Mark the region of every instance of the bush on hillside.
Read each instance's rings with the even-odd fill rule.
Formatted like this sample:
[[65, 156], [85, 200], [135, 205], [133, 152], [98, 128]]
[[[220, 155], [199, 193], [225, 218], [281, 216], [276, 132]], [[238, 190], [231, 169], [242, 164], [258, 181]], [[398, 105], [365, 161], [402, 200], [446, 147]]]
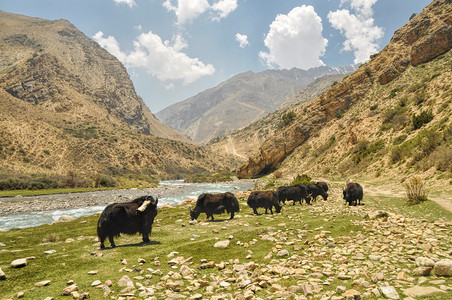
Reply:
[[412, 117], [412, 120], [414, 129], [418, 129], [422, 127], [423, 125], [428, 123], [433, 119], [433, 115], [432, 111], [423, 111], [418, 115], [414, 114]]
[[113, 177], [108, 175], [105, 175], [101, 174], [103, 175], [98, 175], [96, 176], [95, 185], [96, 188], [101, 187], [114, 187], [118, 185], [118, 181]]
[[427, 196], [428, 194], [427, 190], [425, 188], [424, 183], [420, 179], [416, 177], [412, 177], [406, 182], [404, 184], [408, 200], [408, 204], [412, 205], [417, 204], [418, 204], [427, 200], [428, 200]]
[[290, 184], [290, 185], [301, 184], [309, 184], [313, 183], [311, 177], [306, 174], [299, 175], [299, 173], [293, 180]]
[[297, 114], [291, 111], [284, 114], [282, 116], [282, 125], [285, 126], [289, 125], [295, 118]]

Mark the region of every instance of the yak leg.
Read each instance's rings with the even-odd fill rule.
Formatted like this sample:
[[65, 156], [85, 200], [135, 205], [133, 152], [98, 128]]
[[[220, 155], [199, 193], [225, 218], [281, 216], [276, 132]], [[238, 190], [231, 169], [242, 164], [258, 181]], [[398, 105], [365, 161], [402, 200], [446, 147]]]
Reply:
[[100, 247], [101, 249], [105, 249], [105, 245], [104, 244], [105, 238], [100, 238]]
[[272, 214], [273, 214], [272, 207], [271, 205], [269, 208], [269, 209], [271, 213]]
[[232, 209], [231, 214], [230, 220], [231, 219], [235, 218], [234, 217], [234, 213], [235, 215], [234, 209]]
[[142, 238], [144, 243], [149, 243], [150, 241], [149, 236], [150, 232], [148, 233], [143, 233]]
[[108, 237], [112, 248], [116, 247], [115, 243], [114, 242], [114, 237], [115, 236], [112, 235], [108, 236]]
[[253, 208], [253, 210], [254, 214], [258, 215], [257, 209], [255, 208]]

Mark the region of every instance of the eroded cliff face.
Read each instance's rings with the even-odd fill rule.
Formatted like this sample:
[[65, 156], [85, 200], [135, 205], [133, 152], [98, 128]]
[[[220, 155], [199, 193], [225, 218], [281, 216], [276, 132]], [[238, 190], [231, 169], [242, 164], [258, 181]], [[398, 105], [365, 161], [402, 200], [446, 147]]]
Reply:
[[345, 112], [360, 102], [360, 98], [374, 85], [386, 85], [402, 73], [411, 65], [415, 66], [429, 61], [451, 49], [452, 45], [452, 5], [443, 0], [435, 0], [406, 25], [396, 31], [390, 43], [367, 63], [361, 66], [358, 70], [330, 89], [312, 102], [307, 111], [298, 112], [295, 121], [287, 127], [264, 142], [256, 154], [250, 157], [248, 162], [241, 167], [238, 174], [239, 178], [247, 178], [256, 177], [270, 173], [278, 167], [282, 161], [298, 147], [303, 144], [312, 136], [318, 133], [321, 128], [335, 117], [336, 113], [341, 111]]
[[7, 92], [17, 98], [56, 112], [64, 112], [79, 115], [83, 118], [98, 120], [108, 117], [124, 122], [136, 131], [157, 136], [187, 141], [188, 138], [169, 127], [159, 122], [137, 94], [127, 72], [122, 63], [92, 40], [86, 36], [66, 20], [60, 20], [52, 21], [18, 15], [0, 11], [0, 58], [0, 86]]

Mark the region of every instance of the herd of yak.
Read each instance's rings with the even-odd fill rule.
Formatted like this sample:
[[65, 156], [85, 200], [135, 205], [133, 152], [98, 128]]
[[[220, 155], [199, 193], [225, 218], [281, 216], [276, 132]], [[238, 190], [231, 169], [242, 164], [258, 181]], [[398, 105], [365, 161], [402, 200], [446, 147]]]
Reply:
[[[98, 219], [97, 232], [100, 242], [101, 249], [105, 248], [104, 241], [108, 238], [112, 248], [116, 246], [114, 242], [114, 237], [118, 237], [120, 233], [131, 234], [141, 233], [144, 243], [150, 243], [149, 236], [152, 230], [152, 225], [157, 212], [158, 199], [155, 199], [151, 196], [142, 196], [130, 202], [110, 204], [104, 210]], [[320, 195], [326, 201], [328, 196], [328, 185], [324, 182], [319, 182], [312, 184], [297, 184], [290, 186], [281, 186], [275, 191], [271, 190], [265, 191], [252, 191], [247, 200], [247, 205], [253, 209], [254, 214], [258, 214], [257, 208], [265, 208], [265, 214], [269, 210], [273, 215], [273, 207], [278, 214], [281, 210], [281, 203], [285, 204], [286, 200], [293, 200], [293, 206], [298, 201], [301, 205], [304, 199], [308, 205]], [[190, 210], [190, 216], [192, 220], [196, 220], [201, 213], [205, 213], [208, 219], [214, 220], [213, 214], [230, 213], [230, 219], [233, 219], [235, 212], [239, 212], [239, 202], [233, 193], [227, 192], [226, 193], [212, 194], [205, 193], [200, 195], [197, 200], [195, 208]], [[363, 190], [360, 184], [349, 182], [343, 192], [343, 197], [348, 205], [353, 206], [360, 204], [363, 197]]]

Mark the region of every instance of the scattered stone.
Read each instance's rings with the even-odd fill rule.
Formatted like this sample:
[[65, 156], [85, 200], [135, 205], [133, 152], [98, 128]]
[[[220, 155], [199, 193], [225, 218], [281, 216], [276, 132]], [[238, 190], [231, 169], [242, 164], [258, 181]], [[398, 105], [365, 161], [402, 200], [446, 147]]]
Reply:
[[361, 295], [359, 291], [353, 289], [349, 289], [351, 290], [348, 290], [344, 293], [341, 295], [347, 299], [349, 298], [354, 299], [360, 299], [361, 297]]
[[415, 286], [404, 290], [403, 293], [406, 295], [414, 298], [428, 296], [432, 294], [439, 293], [445, 293], [442, 290], [435, 287], [430, 286], [424, 287], [419, 286]]
[[45, 251], [44, 254], [52, 254], [56, 253], [56, 250], [47, 250], [49, 251]]
[[77, 285], [73, 284], [75, 285], [71, 285], [67, 287], [63, 290], [62, 295], [65, 296], [71, 295], [72, 292], [77, 291], [78, 291], [78, 289]]
[[74, 220], [74, 218], [70, 216], [66, 215], [62, 215], [64, 216], [59, 217], [57, 220], [52, 223], [53, 224], [65, 222], [69, 222]]
[[43, 300], [54, 300], [54, 297], [47, 297]]
[[416, 261], [416, 265], [420, 267], [432, 267], [432, 269], [435, 265], [435, 263], [432, 259], [424, 257], [417, 257], [415, 263]]
[[430, 275], [433, 268], [431, 267], [419, 267], [413, 270], [413, 274], [417, 276], [428, 276]]
[[24, 297], [25, 296], [25, 292], [22, 291], [17, 293], [17, 298], [20, 299]]
[[289, 256], [289, 252], [285, 249], [278, 251], [277, 255], [278, 257], [282, 257]]
[[128, 287], [133, 288], [135, 287], [133, 281], [126, 275], [125, 275], [121, 277], [121, 278], [118, 282], [118, 286], [121, 287]]
[[101, 285], [101, 281], [100, 280], [96, 280], [92, 282], [91, 286], [93, 287]]
[[214, 244], [214, 247], [217, 248], [227, 248], [229, 246], [230, 242], [229, 240], [225, 240], [223, 241], [219, 241]]
[[0, 280], [5, 280], [6, 279], [6, 275], [0, 267]]
[[372, 211], [367, 213], [366, 218], [372, 220], [374, 220], [378, 218], [384, 218], [389, 216], [389, 214], [387, 212], [380, 210], [376, 211]]
[[11, 262], [11, 267], [15, 268], [19, 268], [24, 267], [27, 265], [27, 259], [25, 258], [21, 259], [17, 259]]
[[97, 275], [98, 274], [98, 270], [93, 270], [91, 271], [90, 271], [86, 274], [91, 275]]
[[396, 300], [399, 299], [400, 299], [400, 297], [396, 290], [393, 286], [380, 286], [380, 290], [384, 297], [385, 296], [387, 298]]
[[42, 281], [35, 283], [35, 286], [38, 287], [48, 286], [51, 282], [50, 280], [46, 280]]
[[435, 275], [440, 276], [452, 277], [452, 259], [442, 259], [435, 263], [434, 269], [433, 270], [435, 274]]

